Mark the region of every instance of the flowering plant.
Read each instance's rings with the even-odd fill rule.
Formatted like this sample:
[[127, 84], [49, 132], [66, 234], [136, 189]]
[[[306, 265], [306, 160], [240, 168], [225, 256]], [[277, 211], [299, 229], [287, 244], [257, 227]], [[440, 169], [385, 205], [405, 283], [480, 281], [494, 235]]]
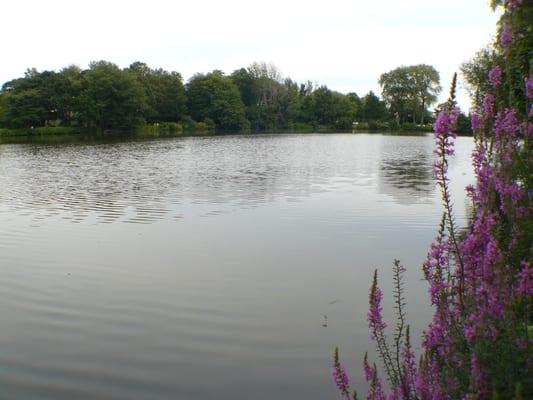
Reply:
[[[365, 378], [370, 386], [366, 399], [442, 399], [533, 398], [533, 209], [532, 205], [533, 183], [531, 141], [533, 137], [533, 78], [530, 64], [525, 77], [516, 73], [516, 56], [512, 47], [531, 43], [531, 27], [520, 32], [520, 25], [512, 23], [520, 18], [519, 13], [531, 13], [531, 2], [516, 0], [503, 1], [504, 12], [497, 46], [506, 65], [493, 65], [487, 77], [491, 89], [484, 94], [482, 106], [472, 112], [471, 119], [475, 145], [472, 157], [476, 183], [466, 189], [473, 206], [471, 221], [467, 229], [459, 230], [455, 223], [447, 173], [449, 157], [454, 155], [455, 128], [458, 112], [455, 101], [456, 75], [453, 80], [449, 100], [439, 111], [434, 125], [435, 147], [434, 178], [442, 193], [443, 213], [436, 238], [431, 246], [423, 266], [424, 276], [429, 285], [429, 297], [435, 313], [422, 339], [423, 352], [417, 365], [410, 343], [409, 327], [406, 322], [402, 280], [403, 268], [396, 259], [393, 266], [394, 300], [397, 322], [391, 345], [387, 340], [381, 305], [383, 295], [375, 272], [369, 296], [368, 325], [376, 345], [390, 390], [386, 393], [376, 365], [370, 365], [366, 355], [364, 361]], [[346, 370], [341, 364], [336, 349], [334, 363], [334, 380], [345, 399], [356, 399], [356, 393], [351, 390]]]

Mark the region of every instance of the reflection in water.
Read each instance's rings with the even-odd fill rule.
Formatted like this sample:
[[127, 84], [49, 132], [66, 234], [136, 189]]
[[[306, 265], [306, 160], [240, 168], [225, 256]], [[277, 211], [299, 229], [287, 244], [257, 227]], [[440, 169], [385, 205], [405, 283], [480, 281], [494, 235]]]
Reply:
[[16, 211], [33, 214], [37, 220], [56, 215], [74, 222], [84, 221], [89, 215], [95, 215], [100, 222], [109, 223], [114, 221], [148, 223], [164, 218], [170, 213], [170, 218], [179, 218], [189, 209], [188, 204], [204, 204], [207, 215], [230, 211], [233, 207], [248, 208], [282, 197], [295, 200], [342, 185], [358, 186], [378, 183], [380, 193], [392, 195], [399, 203], [430, 198], [433, 188], [430, 172], [431, 151], [424, 137], [401, 137], [373, 138], [369, 136], [347, 137], [336, 142], [319, 137], [285, 136], [282, 141], [271, 136], [241, 137], [188, 138], [184, 139], [103, 144], [81, 144], [57, 146], [19, 145], [4, 145], [0, 166], [0, 205], [4, 206], [6, 212]]
[[[400, 258], [408, 268], [408, 304], [413, 332], [421, 331], [431, 312], [421, 301], [427, 291], [418, 269], [441, 214], [439, 198], [430, 181], [432, 138], [359, 135], [271, 135], [191, 138], [105, 143], [0, 145], [0, 397], [12, 400], [83, 400], [106, 399], [130, 400], [205, 399], [240, 400], [327, 399], [338, 395], [329, 378], [331, 349], [336, 345], [355, 357], [348, 366], [353, 373], [356, 386], [362, 387], [364, 380], [357, 357], [370, 348], [366, 326], [367, 285], [376, 266], [382, 278], [387, 309], [388, 267], [392, 258]], [[472, 179], [466, 166], [472, 141], [465, 139], [458, 142], [458, 161], [450, 164], [457, 204], [463, 205], [462, 187]], [[455, 209], [459, 222], [465, 211]]]
[[380, 177], [379, 182], [379, 192], [393, 196], [399, 204], [407, 204], [413, 201], [413, 199], [429, 201], [432, 198], [435, 188], [432, 178], [432, 142], [424, 139], [414, 137], [404, 138], [392, 137], [383, 144], [379, 173]]

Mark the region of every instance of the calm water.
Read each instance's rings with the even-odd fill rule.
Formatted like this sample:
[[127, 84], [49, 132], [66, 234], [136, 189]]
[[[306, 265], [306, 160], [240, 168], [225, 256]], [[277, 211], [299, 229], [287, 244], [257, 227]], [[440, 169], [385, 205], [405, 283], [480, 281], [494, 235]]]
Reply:
[[[393, 258], [400, 258], [407, 266], [409, 317], [418, 335], [430, 316], [420, 266], [441, 215], [439, 196], [431, 180], [433, 137], [360, 135], [273, 135], [185, 138], [163, 140], [55, 145], [0, 145], [0, 399], [336, 399], [330, 378], [330, 360], [333, 347], [338, 344], [359, 388], [364, 388], [361, 371], [362, 355], [373, 348], [366, 329], [367, 290], [374, 267], [382, 275], [387, 307], [391, 282], [388, 273]], [[464, 222], [466, 202], [461, 189], [472, 180], [469, 162], [472, 140], [460, 137], [451, 170], [458, 221]]]

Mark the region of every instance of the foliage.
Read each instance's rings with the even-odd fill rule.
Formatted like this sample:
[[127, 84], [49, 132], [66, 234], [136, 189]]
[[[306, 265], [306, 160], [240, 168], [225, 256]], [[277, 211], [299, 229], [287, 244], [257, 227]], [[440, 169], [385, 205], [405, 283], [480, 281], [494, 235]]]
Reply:
[[361, 120], [366, 121], [383, 121], [388, 119], [388, 115], [386, 107], [385, 102], [379, 99], [380, 98], [371, 91], [361, 99], [361, 103], [360, 110], [358, 114]]
[[147, 121], [169, 121], [178, 122], [186, 115], [186, 96], [181, 75], [177, 71], [169, 72], [162, 69], [151, 69], [147, 64], [140, 62], [134, 62], [128, 69], [136, 78], [143, 88], [146, 101], [144, 114]]
[[[186, 132], [196, 132], [196, 122], [207, 123], [207, 132], [288, 131], [349, 131], [353, 129], [387, 130], [402, 128], [387, 108], [387, 104], [372, 92], [360, 97], [355, 93], [343, 94], [309, 81], [302, 84], [283, 76], [275, 65], [262, 62], [255, 62], [226, 76], [220, 71], [194, 75], [185, 86], [179, 72], [150, 68], [146, 63], [136, 62], [124, 69], [105, 61], [91, 63], [89, 69], [83, 70], [75, 66], [67, 67], [58, 72], [29, 69], [23, 77], [5, 83], [0, 94], [0, 126], [22, 129], [46, 126], [70, 126], [89, 131], [128, 131], [145, 130], [149, 124], [180, 123]], [[427, 119], [426, 112], [421, 118]]]
[[0, 91], [0, 127], [2, 127], [5, 123], [5, 113], [6, 112], [5, 97], [7, 96], [3, 95]]
[[484, 96], [490, 89], [490, 83], [487, 78], [491, 66], [495, 64], [497, 55], [495, 51], [489, 46], [487, 46], [476, 53], [472, 59], [464, 63], [459, 67], [466, 84], [466, 88], [474, 105], [480, 107]]
[[221, 131], [232, 131], [239, 132], [249, 130], [249, 122], [246, 118], [244, 105], [241, 98], [238, 87], [234, 84], [231, 78], [227, 77], [220, 71], [214, 71], [207, 74], [197, 74], [190, 80], [187, 86], [188, 109], [192, 118], [199, 121], [209, 118], [214, 121], [217, 128]]
[[144, 91], [133, 75], [127, 71], [122, 70], [114, 64], [104, 61], [92, 62], [89, 69], [83, 73], [82, 90], [80, 97], [80, 104], [78, 112], [80, 125], [90, 128], [127, 130], [136, 126], [143, 121], [142, 114], [144, 107]]
[[382, 96], [389, 106], [392, 114], [395, 115], [399, 122], [404, 122], [411, 119], [413, 123], [419, 122], [420, 124], [424, 124], [424, 119], [427, 111], [427, 107], [434, 103], [441, 89], [439, 83], [440, 79], [439, 74], [432, 66], [422, 64], [411, 66], [402, 66], [381, 75], [379, 79], [379, 83], [382, 88]]
[[45, 127], [41, 127], [22, 129], [9, 129], [5, 128], [0, 130], [0, 136], [10, 137], [13, 136], [46, 136], [57, 135], [55, 136], [64, 135], [76, 135], [86, 133], [76, 127], [54, 126], [47, 126]]
[[44, 124], [49, 116], [48, 110], [50, 101], [44, 97], [46, 82], [52, 75], [43, 76], [34, 70], [27, 70], [24, 78], [14, 80], [7, 82], [3, 85], [2, 93], [4, 108], [4, 118], [9, 128], [28, 128], [32, 126]]
[[[466, 189], [472, 203], [471, 221], [467, 229], [460, 231], [455, 222], [448, 175], [448, 159], [454, 155], [454, 143], [459, 114], [455, 101], [455, 76], [448, 102], [441, 107], [435, 125], [435, 153], [434, 176], [442, 194], [443, 212], [436, 239], [432, 244], [423, 267], [424, 276], [429, 285], [429, 297], [434, 310], [433, 318], [423, 336], [422, 354], [417, 365], [410, 344], [401, 280], [403, 269], [395, 260], [393, 271], [395, 308], [397, 319], [392, 344], [387, 339], [381, 304], [383, 296], [375, 273], [369, 296], [370, 309], [367, 316], [371, 337], [375, 341], [390, 390], [386, 393], [376, 366], [370, 366], [366, 356], [363, 364], [369, 388], [367, 399], [460, 399], [533, 398], [533, 266], [532, 262], [533, 224], [533, 184], [531, 151], [533, 106], [533, 76], [530, 69], [525, 69], [513, 52], [531, 39], [516, 33], [526, 34], [520, 15], [530, 15], [533, 4], [518, 0], [507, 0], [504, 5], [496, 57], [487, 74], [482, 104], [470, 114], [475, 146], [472, 157], [476, 183]], [[344, 399], [356, 397], [350, 391], [348, 376], [340, 361], [336, 350], [334, 358], [334, 381]], [[515, 69], [526, 73], [520, 77]]]

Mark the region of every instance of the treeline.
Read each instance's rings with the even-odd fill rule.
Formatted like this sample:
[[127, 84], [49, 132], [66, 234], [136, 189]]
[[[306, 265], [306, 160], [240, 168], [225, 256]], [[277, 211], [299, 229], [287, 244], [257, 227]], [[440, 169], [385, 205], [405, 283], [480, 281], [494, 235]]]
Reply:
[[415, 129], [432, 119], [427, 107], [433, 104], [440, 89], [438, 73], [430, 66], [401, 67], [382, 75], [380, 81], [383, 91], [383, 100], [372, 92], [360, 97], [355, 93], [343, 94], [309, 82], [299, 83], [283, 76], [273, 64], [255, 63], [227, 75], [218, 70], [205, 74], [195, 74], [185, 85], [181, 73], [150, 68], [146, 63], [136, 62], [123, 69], [107, 61], [92, 62], [86, 70], [70, 65], [57, 72], [28, 70], [24, 77], [6, 82], [0, 92], [0, 127], [18, 129], [46, 127], [66, 127], [94, 131], [129, 131], [144, 126], [163, 126], [178, 130], [199, 130], [222, 132], [239, 132], [285, 130], [302, 131], [368, 129]]

